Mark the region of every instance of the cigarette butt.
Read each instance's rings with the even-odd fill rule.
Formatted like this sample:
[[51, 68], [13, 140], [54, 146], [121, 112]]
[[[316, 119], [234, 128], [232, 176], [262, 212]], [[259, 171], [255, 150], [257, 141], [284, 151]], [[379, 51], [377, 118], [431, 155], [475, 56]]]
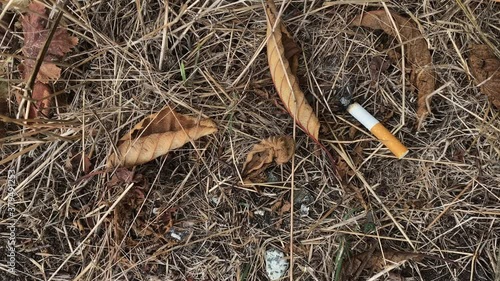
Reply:
[[374, 117], [361, 106], [357, 103], [353, 103], [346, 108], [350, 114], [355, 118], [384, 144], [398, 159], [402, 158], [408, 153], [408, 149], [386, 128]]
[[399, 159], [403, 158], [408, 152], [408, 150], [391, 132], [380, 123], [376, 123], [370, 130], [395, 156]]

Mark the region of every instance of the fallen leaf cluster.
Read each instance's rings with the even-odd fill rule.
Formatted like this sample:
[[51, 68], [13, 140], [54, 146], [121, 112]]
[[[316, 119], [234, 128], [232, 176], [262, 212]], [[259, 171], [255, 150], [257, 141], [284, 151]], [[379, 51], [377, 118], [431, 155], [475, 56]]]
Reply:
[[435, 89], [436, 81], [435, 74], [432, 63], [432, 58], [426, 42], [416, 24], [412, 19], [404, 17], [392, 11], [388, 13], [384, 10], [377, 10], [364, 13], [354, 18], [352, 25], [356, 26], [365, 27], [377, 30], [381, 30], [391, 36], [396, 38], [400, 37], [404, 47], [406, 57], [411, 67], [410, 81], [415, 86], [418, 91], [417, 108], [417, 116], [419, 120], [419, 128], [422, 122], [429, 113], [428, 104], [430, 105], [428, 98]]

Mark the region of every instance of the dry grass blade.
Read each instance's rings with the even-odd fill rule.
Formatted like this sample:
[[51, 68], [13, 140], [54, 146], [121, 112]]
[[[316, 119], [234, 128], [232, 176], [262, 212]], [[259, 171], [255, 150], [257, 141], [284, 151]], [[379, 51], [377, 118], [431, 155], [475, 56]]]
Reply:
[[119, 140], [117, 148], [119, 155], [113, 153], [109, 156], [107, 166], [112, 167], [121, 166], [130, 167], [148, 162], [167, 153], [171, 150], [178, 148], [191, 141], [216, 132], [217, 128], [214, 122], [209, 119], [198, 120], [193, 117], [177, 113], [167, 106], [159, 112], [148, 116], [139, 123], [128, 133]]
[[[8, 88], [9, 90], [8, 85], [5, 81], [0, 81], [0, 115], [3, 115], [8, 116], [9, 111], [8, 104], [9, 97]], [[4, 121], [0, 121], [0, 139], [3, 138], [6, 133]], [[3, 67], [0, 66], [0, 75], [4, 77], [4, 71]]]
[[309, 135], [318, 143], [320, 123], [313, 110], [305, 98], [304, 94], [299, 86], [296, 73], [298, 62], [298, 55], [297, 48], [290, 34], [286, 29], [282, 21], [277, 17], [278, 13], [273, 0], [268, 0], [266, 3], [267, 27], [267, 35], [268, 39], [267, 46], [267, 51], [268, 61], [272, 78], [277, 91], [287, 110], [294, 118], [299, 127]]
[[418, 89], [417, 116], [419, 119], [419, 124], [423, 121], [429, 112], [427, 98], [435, 89], [435, 74], [432, 65], [432, 58], [426, 42], [416, 24], [411, 19], [403, 17], [392, 11], [388, 14], [385, 10], [378, 10], [365, 13], [356, 17], [352, 24], [356, 26], [359, 26], [382, 30], [391, 36], [396, 37], [400, 36], [405, 48], [406, 56], [412, 67], [410, 79], [413, 85]]
[[489, 100], [498, 108], [500, 108], [500, 60], [487, 45], [472, 44], [469, 59], [469, 65], [471, 72], [474, 77], [476, 82], [480, 87], [481, 91], [488, 96]]

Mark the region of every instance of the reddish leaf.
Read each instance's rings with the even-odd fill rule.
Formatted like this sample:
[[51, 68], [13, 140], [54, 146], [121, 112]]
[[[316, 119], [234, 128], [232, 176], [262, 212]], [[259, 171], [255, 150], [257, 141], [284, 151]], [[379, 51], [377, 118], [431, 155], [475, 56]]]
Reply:
[[[62, 70], [53, 63], [47, 62], [43, 62], [37, 74], [36, 81], [46, 84], [59, 78]], [[23, 79], [28, 80], [32, 72], [35, 65], [35, 61], [31, 59], [28, 59], [23, 61], [18, 67], [18, 68], [22, 75]]]
[[[34, 61], [45, 44], [50, 31], [46, 26], [47, 22], [45, 10], [45, 6], [37, 2], [33, 2], [28, 6], [29, 12], [22, 16], [22, 23], [24, 38], [24, 44], [21, 52], [28, 58], [23, 61], [21, 70], [25, 79], [31, 75], [35, 61]], [[65, 28], [58, 26], [50, 43], [42, 65], [37, 76], [37, 80], [43, 83], [47, 83], [49, 81], [53, 81], [58, 79], [60, 75], [60, 69], [54, 64], [49, 62], [60, 59], [78, 43], [78, 38], [70, 36]]]
[[[32, 98], [37, 101], [36, 104], [32, 105], [29, 110], [29, 118], [37, 118], [40, 114], [44, 116], [48, 116], [51, 103], [50, 95], [52, 94], [51, 88], [46, 83], [57, 80], [60, 76], [61, 70], [53, 61], [59, 60], [77, 44], [78, 38], [70, 36], [65, 28], [58, 26], [50, 43], [45, 56], [36, 77], [34, 86], [33, 87]], [[46, 28], [47, 24], [47, 19], [45, 6], [41, 3], [37, 2], [33, 2], [28, 7], [28, 12], [23, 16], [21, 21], [24, 37], [24, 43], [22, 49], [23, 54], [26, 57], [18, 67], [22, 75], [23, 79], [27, 80], [32, 74], [36, 62], [35, 60], [46, 43], [51, 29]]]
[[[51, 96], [52, 92], [51, 88], [47, 85], [43, 83], [39, 82], [35, 82], [32, 93], [32, 98], [37, 102], [31, 105], [29, 111], [29, 118], [36, 118], [41, 115], [44, 116], [48, 116], [51, 103], [50, 94]], [[17, 95], [17, 102], [20, 103], [22, 99], [22, 95]]]

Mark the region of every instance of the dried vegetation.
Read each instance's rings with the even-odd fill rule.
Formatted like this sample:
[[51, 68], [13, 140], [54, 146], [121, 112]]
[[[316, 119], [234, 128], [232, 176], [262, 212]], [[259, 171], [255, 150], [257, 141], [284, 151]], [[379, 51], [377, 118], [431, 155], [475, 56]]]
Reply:
[[[499, 70], [482, 68], [474, 70], [469, 61], [474, 44], [489, 44], [488, 59], [499, 55], [500, 3], [493, 1], [284, 1], [276, 1], [277, 11], [300, 50], [296, 77], [306, 99], [321, 123], [318, 140], [335, 156], [335, 168], [323, 150], [296, 126], [277, 97], [266, 55], [267, 18], [263, 1], [157, 1], [90, 1], [68, 0], [60, 22], [79, 43], [62, 58], [58, 55], [53, 63], [61, 69], [60, 77], [49, 84], [51, 101], [37, 120], [22, 121], [26, 107], [17, 103], [16, 98], [25, 88], [25, 78], [16, 66], [24, 60], [22, 27], [17, 23], [24, 8], [2, 12], [0, 35], [0, 98], [9, 96], [1, 105], [0, 187], [1, 241], [9, 235], [8, 226], [15, 222], [17, 277], [7, 276], [6, 247], [0, 243], [0, 280], [23, 280], [266, 280], [264, 258], [266, 248], [280, 249], [291, 259], [290, 278], [298, 280], [374, 279], [377, 275], [403, 280], [493, 280], [499, 278], [500, 188], [500, 118], [494, 97]], [[119, 140], [145, 118], [168, 105], [198, 121], [209, 118], [217, 124], [218, 131], [129, 170], [121, 168], [105, 171], [109, 156], [116, 151]], [[433, 102], [421, 123], [417, 115], [417, 91], [411, 77], [412, 59], [404, 55], [406, 36], [352, 26], [353, 18], [368, 11], [389, 9], [411, 20], [430, 50], [436, 87], [429, 95]], [[243, 184], [243, 166], [252, 147], [263, 139], [284, 135], [294, 136], [295, 153], [290, 162], [258, 172], [268, 180], [257, 188]], [[350, 83], [356, 85], [354, 97], [411, 149], [406, 159], [397, 160], [338, 105], [339, 90]], [[17, 178], [14, 213], [7, 212], [7, 170], [14, 170]], [[53, 12], [48, 22], [53, 22], [58, 10], [51, 1], [43, 1]], [[481, 58], [473, 63], [485, 66]]]

